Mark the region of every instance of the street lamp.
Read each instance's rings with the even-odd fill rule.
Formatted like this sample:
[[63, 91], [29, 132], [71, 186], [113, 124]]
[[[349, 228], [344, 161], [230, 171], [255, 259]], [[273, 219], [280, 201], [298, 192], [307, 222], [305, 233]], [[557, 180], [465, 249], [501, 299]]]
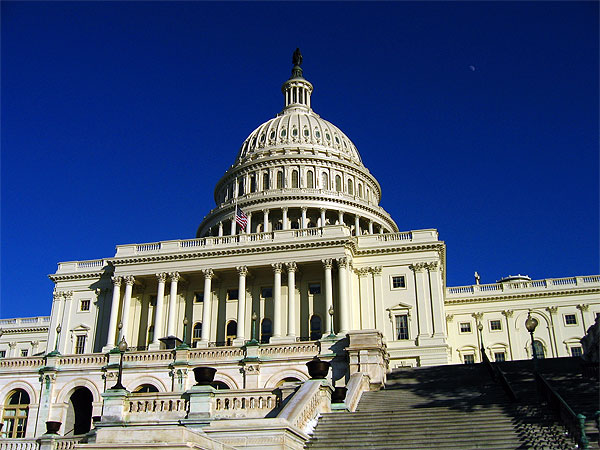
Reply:
[[334, 332], [334, 318], [333, 320], [334, 310], [333, 305], [331, 305], [328, 311], [328, 313], [330, 317], [331, 329], [330, 334], [326, 337], [331, 338], [335, 338], [336, 336]]
[[122, 384], [123, 357], [124, 352], [127, 350], [127, 343], [124, 336], [123, 336], [117, 347], [120, 353], [120, 359], [118, 375], [117, 381], [115, 385], [110, 389], [115, 390], [123, 390], [126, 388]]
[[482, 334], [483, 328], [483, 326], [481, 322], [478, 322], [477, 328], [479, 333], [480, 347], [480, 355], [482, 363], [484, 359], [484, 352], [485, 352]]
[[176, 349], [188, 349], [189, 347], [190, 346], [186, 343], [187, 337], [187, 329], [188, 321], [187, 317], [184, 317], [183, 322], [183, 339], [182, 344], [178, 345]]
[[56, 356], [60, 355], [60, 352], [58, 350], [59, 339], [61, 331], [61, 329], [62, 329], [60, 324], [59, 323], [56, 329], [56, 335], [55, 346], [54, 350], [47, 355], [48, 356]]
[[255, 311], [252, 315], [251, 317], [252, 321], [252, 334], [251, 339], [252, 340], [248, 341], [247, 345], [258, 345], [259, 343], [257, 339], [256, 338], [256, 322], [258, 318], [258, 317]]
[[531, 316], [531, 310], [529, 310], [527, 318], [525, 322], [526, 329], [530, 332], [531, 339], [532, 356], [534, 361], [534, 367], [537, 371], [537, 356], [535, 348], [534, 339], [534, 332], [538, 324], [538, 320]]

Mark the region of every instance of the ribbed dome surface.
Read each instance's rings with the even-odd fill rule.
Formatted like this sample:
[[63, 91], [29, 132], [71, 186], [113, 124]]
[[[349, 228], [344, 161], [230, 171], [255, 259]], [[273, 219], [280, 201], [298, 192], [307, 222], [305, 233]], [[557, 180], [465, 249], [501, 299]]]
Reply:
[[342, 159], [351, 161], [361, 166], [363, 165], [356, 147], [348, 137], [337, 127], [306, 108], [291, 108], [285, 110], [276, 117], [264, 123], [254, 130], [243, 143], [234, 165], [238, 165], [250, 160], [269, 155], [272, 149], [287, 147], [301, 147], [307, 149], [313, 149], [319, 152], [327, 152]]

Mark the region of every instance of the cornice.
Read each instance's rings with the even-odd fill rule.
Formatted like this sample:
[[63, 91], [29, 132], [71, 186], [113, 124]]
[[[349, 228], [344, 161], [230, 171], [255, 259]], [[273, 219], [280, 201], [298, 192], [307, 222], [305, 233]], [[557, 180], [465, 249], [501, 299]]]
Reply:
[[503, 302], [509, 300], [518, 300], [525, 299], [554, 297], [578, 295], [585, 294], [600, 293], [600, 288], [591, 288], [587, 289], [567, 289], [559, 291], [550, 291], [534, 292], [489, 296], [481, 296], [470, 298], [465, 297], [456, 299], [445, 299], [444, 305], [453, 305], [475, 303], [498, 302]]
[[3, 335], [16, 334], [34, 333], [41, 332], [47, 333], [49, 329], [49, 327], [47, 326], [43, 326], [41, 327], [29, 327], [7, 328], [3, 328], [2, 331]]
[[109, 271], [103, 271], [101, 272], [92, 272], [78, 273], [62, 274], [56, 275], [58, 274], [51, 274], [47, 276], [54, 282], [59, 281], [65, 281], [86, 279], [90, 279], [99, 278]]

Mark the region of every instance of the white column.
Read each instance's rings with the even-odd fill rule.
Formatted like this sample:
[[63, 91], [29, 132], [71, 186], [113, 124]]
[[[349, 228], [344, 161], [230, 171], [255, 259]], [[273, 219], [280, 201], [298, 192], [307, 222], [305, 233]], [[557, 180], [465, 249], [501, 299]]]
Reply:
[[325, 284], [324, 288], [325, 292], [325, 304], [326, 312], [325, 325], [324, 329], [325, 331], [324, 335], [327, 335], [331, 334], [331, 318], [329, 315], [329, 310], [333, 304], [332, 274], [333, 259], [323, 259], [322, 262], [324, 267], [325, 277]]
[[433, 328], [433, 336], [436, 338], [445, 339], [446, 335], [444, 305], [443, 284], [440, 264], [437, 260], [428, 264], [431, 293]]
[[282, 332], [281, 329], [282, 329], [281, 325], [282, 319], [281, 314], [282, 310], [281, 305], [281, 281], [282, 263], [273, 263], [272, 266], [274, 273], [273, 300], [274, 308], [273, 333], [273, 337], [277, 338], [281, 336]]
[[384, 229], [383, 225], [380, 225], [379, 232], [379, 234], [384, 234]]
[[338, 211], [338, 217], [339, 225], [344, 225], [344, 215], [343, 211]]
[[166, 273], [157, 273], [156, 275], [158, 282], [157, 295], [156, 299], [155, 314], [154, 326], [153, 341], [151, 344], [152, 348], [160, 349], [160, 343], [159, 339], [163, 337], [163, 333], [164, 305], [164, 294], [165, 286], [167, 275]]
[[246, 266], [240, 266], [236, 268], [239, 274], [238, 293], [237, 323], [237, 337], [235, 340], [236, 343], [243, 344], [245, 340], [245, 329], [246, 307], [246, 277], [248, 270]]
[[429, 310], [429, 289], [428, 282], [425, 271], [426, 267], [426, 263], [417, 263], [409, 266], [415, 275], [417, 308], [418, 328], [419, 328], [418, 341], [419, 345], [430, 339], [432, 335], [431, 324], [431, 314]]
[[355, 234], [356, 236], [360, 236], [360, 217], [357, 215], [355, 215]]
[[373, 234], [373, 222], [374, 221], [370, 220], [368, 226], [368, 232], [369, 234]]
[[214, 277], [214, 273], [212, 269], [203, 269], [204, 281], [203, 304], [202, 322], [201, 341], [207, 344], [210, 339], [211, 325], [211, 311], [212, 301], [211, 288], [212, 278]]
[[269, 230], [269, 209], [263, 209], [263, 232], [268, 232]]
[[252, 213], [250, 212], [248, 213], [247, 214], [247, 218], [246, 233], [250, 234], [251, 232], [251, 221]]
[[234, 214], [231, 219], [230, 230], [230, 235], [236, 235], [236, 224], [237, 226], [235, 219], [235, 212], [234, 210]]
[[282, 228], [283, 230], [287, 230], [288, 228], [288, 209], [287, 207], [283, 207], [282, 210]]
[[170, 288], [170, 293], [168, 310], [167, 327], [167, 337], [175, 336], [176, 331], [175, 327], [176, 311], [176, 305], [178, 282], [181, 275], [177, 272], [173, 272], [169, 274], [171, 283]]
[[[107, 339], [105, 347], [102, 352], [110, 350], [115, 347], [115, 342], [119, 309], [120, 295], [120, 291], [122, 278], [119, 276], [112, 276], [113, 287], [112, 298], [110, 315]], [[47, 344], [55, 344], [50, 342]]]
[[320, 226], [323, 227], [325, 226], [326, 220], [326, 209], [322, 208], [320, 210], [320, 219], [321, 223]]
[[301, 228], [303, 229], [307, 228], [307, 209], [306, 207], [302, 207], [301, 210]]
[[123, 279], [126, 283], [123, 304], [122, 317], [121, 321], [122, 325], [121, 332], [118, 339], [120, 341], [124, 335], [127, 338], [128, 323], [133, 285], [135, 281], [134, 276], [128, 275], [130, 276], [124, 276]]
[[385, 314], [383, 296], [383, 287], [382, 266], [375, 266], [370, 268], [373, 276], [373, 299], [375, 307], [375, 328], [384, 331], [385, 318]]
[[72, 297], [73, 291], [63, 291], [64, 300], [63, 317], [61, 325], [63, 330], [60, 342], [59, 343], [59, 351], [62, 353], [73, 353], [72, 349], [67, 350], [67, 344], [68, 334], [67, 332], [70, 328], [70, 321], [72, 314], [71, 310], [72, 308]]
[[218, 227], [218, 235], [219, 237], [223, 236], [223, 223], [221, 222], [219, 222]]
[[294, 262], [286, 263], [286, 267], [288, 274], [288, 323], [287, 336], [295, 340], [296, 334], [296, 306], [295, 283], [295, 274], [297, 270], [297, 264]]
[[339, 297], [340, 329], [339, 333], [344, 334], [349, 331], [350, 323], [349, 317], [350, 309], [349, 311], [350, 306], [348, 300], [348, 277], [347, 275], [348, 257], [337, 258], [339, 274]]

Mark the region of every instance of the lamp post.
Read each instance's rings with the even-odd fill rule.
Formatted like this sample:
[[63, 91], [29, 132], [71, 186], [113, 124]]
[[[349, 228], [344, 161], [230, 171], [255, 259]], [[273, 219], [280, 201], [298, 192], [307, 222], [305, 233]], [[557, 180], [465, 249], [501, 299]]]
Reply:
[[534, 362], [534, 368], [537, 372], [537, 356], [535, 348], [534, 332], [538, 324], [538, 320], [531, 316], [531, 311], [530, 309], [525, 323], [526, 328], [530, 334], [531, 338], [531, 343], [532, 355]]
[[480, 354], [481, 362], [485, 361], [484, 360], [484, 352], [485, 352], [482, 334], [483, 328], [483, 326], [481, 322], [478, 322], [477, 328], [479, 333], [480, 349]]
[[186, 343], [187, 337], [187, 329], [188, 321], [187, 317], [184, 317], [183, 322], [183, 340], [181, 344], [177, 346], [176, 350], [183, 349], [188, 349], [189, 347], [190, 346]]
[[110, 389], [114, 390], [123, 390], [126, 388], [122, 384], [123, 357], [123, 355], [127, 349], [127, 343], [124, 336], [123, 336], [117, 347], [120, 353], [120, 358], [118, 376], [116, 384]]
[[255, 311], [252, 315], [251, 317], [252, 321], [252, 328], [251, 339], [252, 340], [248, 341], [247, 345], [258, 345], [259, 343], [257, 339], [256, 338], [256, 322], [258, 318], [258, 317]]
[[331, 329], [330, 334], [326, 337], [331, 338], [335, 338], [336, 336], [334, 330], [334, 318], [333, 320], [334, 310], [333, 305], [331, 305], [328, 311], [328, 313], [330, 317]]
[[60, 324], [59, 323], [56, 329], [56, 335], [55, 346], [54, 350], [50, 352], [47, 356], [56, 356], [60, 355], [60, 351], [59, 353], [58, 348], [60, 334], [62, 329]]

